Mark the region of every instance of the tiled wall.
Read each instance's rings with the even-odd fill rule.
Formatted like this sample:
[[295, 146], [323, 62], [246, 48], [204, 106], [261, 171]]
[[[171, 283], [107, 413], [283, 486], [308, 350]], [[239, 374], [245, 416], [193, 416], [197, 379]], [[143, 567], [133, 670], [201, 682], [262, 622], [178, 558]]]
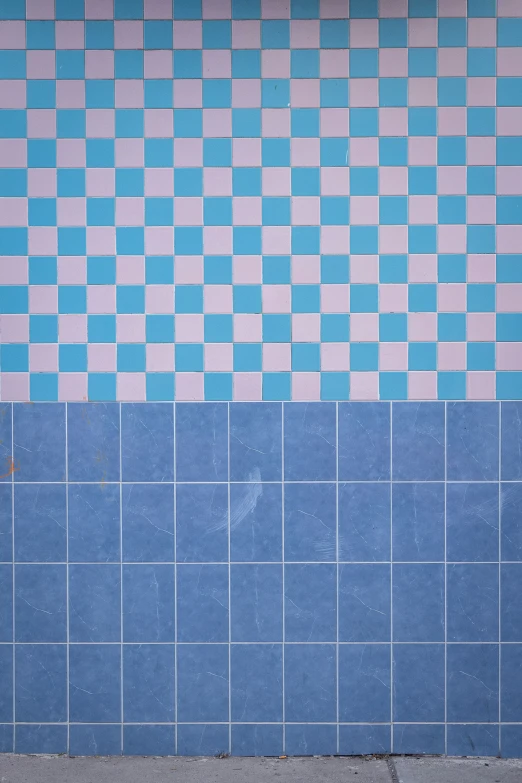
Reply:
[[0, 748], [5, 751], [86, 754], [284, 754], [435, 753], [497, 755], [522, 756], [522, 456], [522, 402], [207, 403], [5, 403], [0, 410], [2, 456], [14, 462], [0, 486]]
[[0, 0], [0, 292], [2, 400], [183, 400], [522, 399], [522, 6], [518, 0], [167, 0], [8, 0]]

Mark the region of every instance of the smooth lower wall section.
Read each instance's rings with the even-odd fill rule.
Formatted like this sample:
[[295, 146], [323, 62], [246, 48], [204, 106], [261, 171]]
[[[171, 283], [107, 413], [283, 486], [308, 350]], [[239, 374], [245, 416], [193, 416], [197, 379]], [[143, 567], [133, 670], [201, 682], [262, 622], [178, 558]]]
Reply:
[[416, 753], [522, 756], [522, 404], [518, 402], [272, 403], [4, 403], [0, 409], [0, 447], [5, 467], [0, 484], [0, 749], [7, 752], [93, 754], [234, 754], [238, 755]]

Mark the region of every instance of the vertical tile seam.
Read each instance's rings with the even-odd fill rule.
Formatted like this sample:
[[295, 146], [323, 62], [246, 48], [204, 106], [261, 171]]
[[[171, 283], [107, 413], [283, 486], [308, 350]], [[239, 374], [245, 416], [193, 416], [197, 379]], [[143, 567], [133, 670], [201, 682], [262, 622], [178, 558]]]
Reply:
[[173, 492], [174, 496], [173, 501], [174, 523], [174, 561], [173, 565], [174, 573], [174, 725], [174, 746], [175, 754], [178, 755], [178, 652], [177, 637], [178, 593], [177, 570], [177, 485], [176, 481], [177, 477], [177, 468], [176, 449], [177, 445], [176, 430], [177, 405], [174, 400], [172, 403], [173, 417]]
[[281, 565], [282, 583], [282, 684], [282, 748], [283, 754], [287, 754], [286, 743], [286, 699], [285, 682], [286, 678], [285, 663], [285, 652], [286, 634], [285, 627], [286, 623], [285, 612], [286, 608], [285, 593], [285, 475], [284, 420], [285, 402], [281, 401], [281, 408], [281, 474], [282, 478], [281, 485], [282, 489], [281, 496], [282, 524], [282, 539], [281, 546], [282, 550], [281, 557], [282, 561]]
[[337, 754], [340, 754], [340, 734], [339, 725], [340, 721], [339, 684], [339, 674], [340, 670], [339, 653], [339, 469], [339, 441], [338, 430], [339, 412], [338, 414], [339, 404], [337, 400], [335, 403], [335, 415], [336, 419], [335, 434], [336, 480], [336, 562], [336, 660], [336, 717], [337, 721], [336, 734], [336, 738]]
[[447, 645], [448, 641], [447, 622], [447, 571], [448, 567], [447, 562], [447, 403], [445, 400], [444, 405], [444, 496], [444, 593], [444, 742], [445, 756], [448, 751], [447, 706]]
[[[15, 574], [15, 520], [14, 514], [15, 508], [15, 500], [14, 496], [15, 490], [15, 481], [14, 483], [15, 472], [13, 468], [11, 476], [11, 483], [12, 487], [11, 494], [11, 524], [12, 546], [12, 675], [13, 679], [12, 688], [12, 714], [13, 736], [13, 752], [16, 748], [16, 647], [15, 643], [16, 639], [15, 591], [16, 587]], [[14, 467], [14, 402], [10, 402], [11, 414], [11, 454], [12, 466]]]
[[69, 597], [69, 510], [68, 506], [69, 484], [69, 469], [68, 462], [69, 458], [68, 449], [68, 402], [65, 402], [65, 502], [66, 524], [66, 627], [66, 640], [67, 645], [66, 656], [66, 705], [67, 727], [67, 753], [70, 754], [70, 657], [69, 653], [70, 649], [70, 620]]
[[124, 698], [123, 645], [123, 544], [123, 526], [122, 489], [123, 485], [122, 480], [122, 403], [118, 401], [119, 425], [119, 511], [120, 533], [120, 746], [120, 755], [124, 755]]
[[394, 753], [394, 675], [394, 646], [393, 623], [393, 523], [393, 440], [393, 410], [394, 404], [391, 400], [389, 403], [390, 429], [390, 485], [389, 489], [390, 507], [390, 751]]
[[230, 438], [230, 403], [228, 400], [227, 404], [227, 510], [228, 522], [227, 527], [228, 539], [227, 543], [228, 547], [228, 753], [232, 754], [232, 688], [231, 684], [232, 676], [231, 653], [232, 638], [231, 617], [231, 514], [230, 503], [231, 497], [230, 470], [231, 466], [230, 449], [231, 445]]
[[498, 459], [498, 477], [499, 481], [498, 486], [498, 643], [498, 720], [499, 724], [498, 745], [498, 752], [501, 757], [502, 754], [502, 663], [502, 637], [501, 626], [502, 618], [501, 614], [502, 600], [502, 491], [502, 485], [501, 481], [502, 475], [502, 402], [498, 401], [499, 430]]

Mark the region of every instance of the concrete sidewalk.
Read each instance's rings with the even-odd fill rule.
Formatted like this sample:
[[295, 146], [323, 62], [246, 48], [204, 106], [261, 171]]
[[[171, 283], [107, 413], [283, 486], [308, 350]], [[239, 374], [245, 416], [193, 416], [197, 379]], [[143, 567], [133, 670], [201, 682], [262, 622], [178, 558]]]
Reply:
[[34, 756], [0, 755], [0, 783], [257, 783], [267, 783], [277, 778], [283, 783], [522, 783], [522, 760], [479, 759], [475, 758], [396, 757], [388, 758], [332, 757], [276, 759], [268, 758], [228, 758], [224, 759], [176, 757], [161, 758], [149, 757], [104, 757], [73, 758], [54, 756]]

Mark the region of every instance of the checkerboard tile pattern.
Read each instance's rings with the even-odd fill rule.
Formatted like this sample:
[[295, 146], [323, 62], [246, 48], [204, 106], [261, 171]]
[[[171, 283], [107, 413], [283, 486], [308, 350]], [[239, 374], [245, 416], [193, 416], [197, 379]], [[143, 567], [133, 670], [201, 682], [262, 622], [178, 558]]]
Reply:
[[237, 0], [18, 0], [0, 0], [0, 270], [1, 400], [197, 400], [522, 399], [522, 4], [515, 0]]

